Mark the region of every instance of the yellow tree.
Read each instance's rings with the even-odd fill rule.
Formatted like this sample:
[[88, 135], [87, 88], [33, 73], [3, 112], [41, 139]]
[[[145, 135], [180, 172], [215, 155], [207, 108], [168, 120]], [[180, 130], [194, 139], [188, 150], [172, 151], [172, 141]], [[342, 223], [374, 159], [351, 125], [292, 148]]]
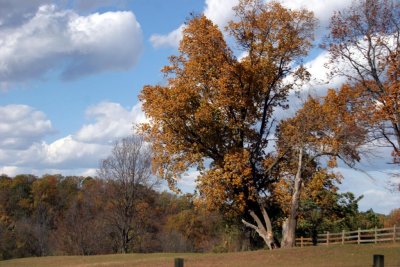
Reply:
[[337, 93], [333, 90], [329, 90], [327, 94], [321, 101], [310, 96], [294, 117], [283, 121], [279, 124], [277, 134], [278, 139], [277, 143], [278, 151], [285, 154], [286, 162], [282, 162], [283, 167], [278, 174], [283, 181], [291, 180], [291, 194], [290, 203], [286, 212], [287, 218], [283, 225], [283, 239], [281, 245], [284, 247], [290, 247], [294, 246], [295, 240], [295, 232], [299, 207], [299, 203], [303, 184], [314, 176], [322, 176], [328, 179], [332, 179], [331, 175], [327, 174], [324, 168], [319, 167], [319, 163], [321, 159], [326, 158], [328, 167], [335, 167], [338, 157], [348, 165], [353, 166], [355, 162], [360, 160], [359, 151], [360, 146], [364, 144], [365, 136], [365, 132], [363, 128], [358, 125], [358, 119], [349, 108], [348, 104], [348, 96], [345, 89]]
[[400, 208], [396, 208], [398, 209], [393, 209], [386, 217], [384, 221], [384, 226], [387, 227], [393, 227], [395, 225], [397, 227], [399, 227], [400, 225]]
[[[150, 121], [142, 129], [153, 144], [155, 170], [174, 188], [181, 174], [193, 166], [201, 170], [198, 179], [198, 188], [209, 208], [217, 208], [236, 215], [261, 213], [257, 201], [261, 192], [268, 192], [272, 182], [271, 171], [280, 159], [267, 152], [271, 144], [269, 137], [274, 128], [273, 112], [279, 107], [287, 108], [287, 95], [294, 87], [296, 82], [307, 79], [307, 73], [302, 67], [294, 68], [308, 52], [312, 44], [315, 20], [311, 12], [304, 10], [289, 10], [275, 2], [265, 3], [260, 0], [243, 0], [234, 8], [237, 20], [230, 22], [226, 30], [235, 42], [235, 47], [243, 52], [244, 57], [238, 59], [228, 46], [220, 29], [204, 16], [197, 16], [188, 21], [183, 33], [178, 55], [170, 57], [170, 64], [162, 69], [168, 81], [165, 85], [145, 86], [140, 95], [144, 110]], [[289, 83], [285, 79], [290, 74], [296, 81]], [[272, 239], [266, 239], [266, 243], [270, 245]]]
[[361, 114], [360, 118], [369, 131], [371, 139], [381, 141], [393, 149], [394, 162], [399, 164], [400, 146], [400, 90], [399, 86], [400, 54], [400, 2], [396, 0], [356, 0], [349, 8], [334, 13], [330, 26], [331, 33], [326, 40], [325, 46], [330, 53], [329, 67], [332, 71], [332, 74], [344, 76], [349, 79], [349, 85], [354, 86], [353, 90], [358, 92], [358, 96], [352, 102], [360, 107]]
[[299, 221], [307, 224], [311, 222], [313, 226], [309, 227], [313, 229], [311, 233], [315, 241], [318, 233], [317, 230], [323, 220], [334, 220], [336, 214], [329, 214], [326, 210], [323, 219], [319, 216], [323, 216], [320, 209], [329, 207], [333, 209], [332, 204], [334, 204], [336, 193], [338, 189], [337, 185], [341, 182], [342, 176], [338, 173], [333, 172], [327, 168], [322, 166], [319, 161], [303, 155], [303, 162], [301, 170], [301, 174], [296, 177], [297, 169], [297, 158], [289, 159], [280, 163], [280, 169], [277, 175], [279, 178], [274, 186], [273, 194], [270, 196], [274, 202], [278, 204], [283, 214], [276, 222], [277, 225], [282, 225], [283, 231], [282, 236], [283, 238], [281, 243], [282, 247], [291, 247], [295, 242], [294, 229], [298, 234]]

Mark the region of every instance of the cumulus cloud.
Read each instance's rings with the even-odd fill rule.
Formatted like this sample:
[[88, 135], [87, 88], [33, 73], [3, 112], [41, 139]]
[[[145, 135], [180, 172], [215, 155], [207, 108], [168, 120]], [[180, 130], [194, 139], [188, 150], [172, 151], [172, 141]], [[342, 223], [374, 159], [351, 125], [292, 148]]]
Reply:
[[77, 175], [86, 177], [87, 176], [96, 176], [98, 171], [96, 168], [89, 168], [84, 170], [80, 172], [79, 171]]
[[398, 208], [398, 203], [400, 203], [400, 195], [389, 192], [387, 190], [377, 189], [372, 189], [368, 190], [363, 193], [365, 199], [360, 201], [360, 208], [363, 210], [367, 210], [371, 208], [372, 207], [374, 207], [374, 211], [381, 212], [379, 213], [389, 214], [391, 210]]
[[[222, 29], [226, 26], [227, 22], [231, 20], [234, 16], [234, 12], [232, 9], [240, 0], [206, 0], [205, 2], [204, 15], [210, 19]], [[164, 35], [162, 34], [153, 34], [150, 38], [151, 43], [155, 48], [166, 47], [178, 47], [179, 43], [182, 38], [182, 32], [184, 28], [183, 23], [181, 26], [169, 33]]]
[[108, 146], [103, 145], [99, 144], [87, 143], [80, 142], [76, 140], [70, 135], [60, 139], [48, 145], [43, 143], [41, 148], [45, 153], [44, 162], [52, 166], [74, 166], [74, 168], [84, 167], [94, 163], [93, 160], [94, 157], [104, 157], [107, 153], [109, 149]]
[[91, 144], [80, 142], [73, 139], [70, 135], [59, 139], [49, 144], [44, 141], [32, 144], [30, 147], [24, 150], [11, 150], [1, 149], [1, 151], [6, 153], [7, 157], [0, 158], [0, 164], [4, 166], [13, 166], [24, 169], [42, 169], [42, 170], [54, 168], [73, 169], [92, 167], [96, 166], [101, 158], [106, 156], [109, 151], [109, 146], [98, 144]]
[[85, 125], [76, 133], [75, 138], [80, 141], [86, 142], [109, 143], [113, 141], [117, 138], [122, 138], [133, 133], [133, 126], [136, 124], [145, 122], [146, 119], [141, 109], [141, 104], [139, 103], [128, 110], [117, 103], [104, 102], [88, 108], [86, 114], [88, 118], [94, 118], [95, 122]]
[[[343, 9], [349, 5], [349, 1], [347, 0], [328, 1], [312, 0], [282, 0], [281, 3], [288, 8], [294, 9], [305, 8], [314, 12], [315, 16], [320, 21], [319, 27], [316, 33], [316, 38], [321, 38], [326, 32], [331, 17], [334, 11]], [[223, 30], [229, 21], [234, 19], [235, 14], [232, 8], [238, 4], [240, 0], [205, 0], [205, 7], [203, 13]], [[165, 35], [155, 34], [151, 36], [150, 40], [155, 48], [164, 46], [177, 47], [182, 37], [182, 32], [183, 24], [180, 27]]]
[[17, 168], [19, 167], [13, 166], [3, 166], [1, 167], [0, 168], [0, 175], [3, 174], [5, 174], [9, 176], [16, 176], [14, 175], [25, 173], [23, 172], [19, 172], [21, 171]]
[[185, 193], [192, 193], [197, 184], [196, 183], [197, 178], [200, 176], [200, 172], [197, 170], [193, 168], [190, 168], [186, 173], [182, 175], [180, 180], [178, 182], [177, 187]]
[[85, 168], [81, 169], [80, 168], [70, 169], [58, 169], [54, 168], [46, 169], [41, 169], [29, 168], [13, 166], [3, 166], [5, 167], [0, 167], [0, 175], [3, 174], [7, 175], [11, 177], [15, 176], [19, 174], [32, 174], [37, 176], [41, 176], [45, 174], [61, 174], [65, 176], [96, 176], [97, 172], [97, 169], [93, 168], [88, 168], [90, 169]]
[[185, 26], [181, 25], [180, 27], [167, 34], [168, 35], [155, 34], [150, 37], [150, 41], [155, 48], [166, 47], [178, 47], [179, 43], [182, 38], [182, 32]]
[[0, 149], [25, 149], [35, 142], [39, 141], [45, 136], [53, 132], [51, 121], [46, 116], [43, 112], [37, 110], [29, 106], [23, 105], [8, 105], [4, 106], [0, 106]]
[[[315, 96], [320, 96], [325, 95], [328, 88], [334, 88], [338, 89], [341, 85], [347, 81], [347, 78], [343, 76], [333, 76], [329, 75], [329, 68], [327, 67], [329, 62], [329, 53], [326, 51], [324, 51], [319, 54], [313, 59], [305, 63], [304, 66], [307, 69], [311, 76], [310, 81], [303, 84], [298, 88], [303, 95], [304, 95], [306, 99], [309, 94]], [[342, 62], [337, 63], [333, 63], [336, 68], [340, 68], [344, 69], [347, 66]], [[288, 82], [293, 82], [293, 76], [288, 76], [285, 81]], [[349, 68], [347, 73], [351, 73], [355, 71]], [[329, 66], [333, 66], [330, 63]]]
[[292, 9], [296, 9], [303, 8], [313, 11], [315, 16], [319, 20], [320, 26], [317, 32], [317, 38], [320, 38], [324, 33], [325, 35], [331, 17], [334, 11], [342, 10], [348, 6], [352, 2], [347, 0], [326, 1], [316, 0], [283, 0], [282, 3], [287, 7]]
[[119, 103], [103, 102], [88, 108], [86, 114], [93, 122], [82, 126], [75, 134], [71, 134], [51, 142], [44, 142], [45, 137], [53, 131], [50, 120], [46, 119], [45, 114], [28, 106], [20, 105], [13, 105], [0, 107], [0, 173], [6, 173], [10, 175], [27, 170], [33, 170], [37, 173], [45, 173], [51, 170], [65, 170], [61, 173], [70, 173], [74, 170], [79, 170], [80, 173], [93, 173], [90, 169], [96, 169], [100, 159], [105, 158], [109, 154], [114, 140], [131, 135], [133, 131], [133, 124], [146, 121], [140, 103], [130, 108], [124, 108]]
[[142, 49], [142, 31], [133, 13], [124, 11], [118, 12], [95, 13], [87, 16], [81, 16], [71, 10], [60, 10], [54, 5], [42, 5], [32, 17], [22, 24], [15, 27], [0, 27], [0, 81], [5, 82], [16, 82], [43, 77], [49, 70], [60, 69], [62, 79], [72, 79], [84, 75], [110, 70], [128, 69], [136, 63]]
[[206, 5], [204, 11], [204, 15], [214, 22], [214, 23], [218, 25], [220, 29], [222, 29], [226, 26], [229, 21], [233, 19], [234, 15], [234, 12], [232, 8], [238, 4], [240, 0], [206, 0], [205, 3]]

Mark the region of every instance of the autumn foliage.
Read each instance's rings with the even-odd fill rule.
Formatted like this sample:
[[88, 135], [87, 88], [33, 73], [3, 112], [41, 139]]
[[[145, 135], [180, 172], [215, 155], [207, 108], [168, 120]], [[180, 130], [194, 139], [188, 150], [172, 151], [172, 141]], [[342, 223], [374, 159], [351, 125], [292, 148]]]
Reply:
[[[340, 176], [331, 171], [340, 160], [352, 168], [361, 158], [361, 148], [379, 126], [381, 137], [391, 141], [385, 134], [396, 135], [398, 111], [398, 57], [385, 42], [390, 37], [378, 35], [396, 33], [397, 19], [386, 0], [383, 6], [376, 4], [357, 10], [353, 5], [347, 13], [334, 13], [331, 25], [332, 34], [326, 39], [325, 46], [331, 54], [331, 65], [337, 60], [348, 61], [355, 69], [355, 76], [341, 68], [333, 68], [332, 74], [348, 75], [354, 82], [342, 86], [338, 91], [328, 90], [327, 95], [320, 99], [310, 96], [294, 116], [276, 123], [274, 116], [277, 109], [284, 110], [288, 108], [288, 96], [309, 78], [309, 74], [300, 62], [312, 46], [315, 21], [312, 13], [306, 10], [290, 10], [275, 2], [267, 3], [257, 0], [242, 0], [234, 9], [236, 17], [225, 29], [225, 34], [205, 16], [196, 16], [189, 20], [183, 32], [178, 55], [170, 57], [170, 65], [163, 68], [167, 84], [144, 87], [140, 95], [146, 115], [150, 118], [150, 122], [142, 126], [145, 136], [154, 146], [154, 170], [174, 188], [181, 175], [191, 168], [197, 168], [200, 173], [197, 182], [199, 197], [210, 209], [222, 211], [226, 216], [253, 218], [258, 226], [243, 220], [246, 225], [260, 233], [270, 248], [274, 242], [271, 238], [272, 230], [265, 206], [280, 205], [284, 217], [280, 219], [283, 232], [281, 245], [287, 247], [294, 246], [296, 224], [303, 192], [314, 186], [315, 193], [326, 188], [327, 183], [334, 191], [333, 181], [338, 181]], [[375, 53], [376, 59], [361, 47], [364, 43]], [[358, 49], [360, 54], [367, 53], [361, 61], [351, 52]], [[225, 36], [231, 37], [234, 41], [233, 49], [225, 42]], [[258, 216], [262, 214], [265, 219], [266, 230]], [[377, 65], [362, 65], [364, 59]], [[397, 145], [391, 142], [396, 159]], [[240, 58], [235, 56], [237, 49], [243, 53]], [[385, 72], [387, 80], [381, 81], [380, 76]], [[385, 130], [387, 122], [391, 123], [389, 132]], [[382, 13], [382, 18], [375, 17]]]
[[257, 0], [241, 2], [235, 9], [238, 20], [230, 23], [225, 31], [235, 40], [235, 48], [246, 53], [241, 59], [235, 56], [232, 48], [228, 46], [220, 29], [204, 16], [197, 16], [188, 21], [183, 33], [178, 55], [170, 57], [170, 64], [162, 69], [168, 81], [166, 85], [145, 86], [140, 96], [144, 110], [151, 122], [143, 127], [144, 132], [153, 145], [155, 156], [154, 165], [158, 174], [166, 179], [171, 187], [175, 185], [180, 175], [192, 167], [196, 167], [202, 172], [198, 180], [200, 193], [211, 208], [222, 208], [228, 212], [239, 214], [245, 213], [247, 208], [257, 206], [257, 199], [260, 192], [267, 189], [271, 178], [268, 173], [274, 164], [268, 165], [263, 164], [272, 156], [265, 151], [271, 144], [269, 138], [274, 124], [273, 113], [277, 107], [286, 108], [288, 94], [296, 84], [284, 82], [284, 78], [293, 75], [297, 81], [305, 80], [307, 76], [304, 68], [294, 68], [293, 64], [306, 55], [311, 46], [315, 21], [312, 13], [306, 10], [292, 11], [274, 2], [267, 4]]
[[400, 112], [399, 67], [400, 39], [400, 5], [398, 1], [384, 0], [375, 1], [369, 0], [356, 1], [347, 9], [335, 12], [331, 20], [330, 28], [331, 32], [323, 46], [330, 52], [330, 61], [327, 67], [331, 69], [333, 75], [340, 75], [348, 78], [348, 86], [353, 87], [353, 92], [357, 92], [357, 96], [353, 95], [352, 103], [359, 106], [359, 117], [369, 132], [369, 140], [392, 148], [393, 163], [398, 163], [400, 147]]

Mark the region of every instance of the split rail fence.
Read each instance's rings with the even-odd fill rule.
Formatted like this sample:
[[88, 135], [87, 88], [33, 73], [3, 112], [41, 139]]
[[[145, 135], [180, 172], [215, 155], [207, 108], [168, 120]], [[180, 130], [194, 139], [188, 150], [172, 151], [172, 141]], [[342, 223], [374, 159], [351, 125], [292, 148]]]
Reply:
[[[387, 228], [363, 230], [359, 229], [355, 231], [343, 231], [339, 233], [333, 233], [327, 232], [323, 234], [318, 234], [317, 243], [316, 245], [322, 245], [345, 244], [361, 244], [365, 243], [400, 242], [400, 227], [392, 226], [394, 227]], [[296, 246], [302, 247], [306, 246], [310, 246], [314, 245], [312, 239], [313, 238], [298, 237], [300, 238], [296, 238]]]

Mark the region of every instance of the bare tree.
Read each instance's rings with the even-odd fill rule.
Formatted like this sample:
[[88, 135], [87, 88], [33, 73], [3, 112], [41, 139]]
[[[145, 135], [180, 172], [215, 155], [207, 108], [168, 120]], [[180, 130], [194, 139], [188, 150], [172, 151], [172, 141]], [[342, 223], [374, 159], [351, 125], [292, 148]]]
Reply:
[[347, 77], [354, 86], [354, 90], [359, 91], [354, 103], [359, 105], [366, 127], [371, 132], [371, 140], [383, 141], [384, 145], [393, 148], [394, 163], [400, 163], [400, 96], [399, 92], [400, 68], [400, 0], [357, 0], [348, 8], [334, 13], [330, 25], [330, 33], [327, 37], [324, 45], [330, 53], [330, 60], [328, 66], [331, 70], [332, 74]]
[[260, 202], [260, 207], [263, 217], [265, 224], [265, 226], [259, 217], [251, 210], [249, 212], [252, 218], [253, 218], [257, 225], [252, 224], [242, 219], [243, 224], [244, 224], [248, 227], [253, 229], [254, 230], [258, 233], [260, 237], [262, 237], [264, 241], [267, 245], [270, 250], [277, 247], [274, 240], [273, 233], [272, 224], [267, 212], [263, 204], [261, 203]]
[[141, 136], [132, 136], [120, 140], [115, 143], [110, 156], [102, 161], [99, 171], [99, 177], [106, 179], [110, 186], [110, 192], [108, 192], [111, 199], [110, 202], [109, 212], [105, 217], [116, 235], [120, 252], [127, 253], [131, 242], [135, 238], [134, 223], [140, 221], [139, 214], [137, 211], [138, 205], [143, 199], [145, 190], [154, 186], [157, 182], [151, 174], [151, 148], [146, 144]]

